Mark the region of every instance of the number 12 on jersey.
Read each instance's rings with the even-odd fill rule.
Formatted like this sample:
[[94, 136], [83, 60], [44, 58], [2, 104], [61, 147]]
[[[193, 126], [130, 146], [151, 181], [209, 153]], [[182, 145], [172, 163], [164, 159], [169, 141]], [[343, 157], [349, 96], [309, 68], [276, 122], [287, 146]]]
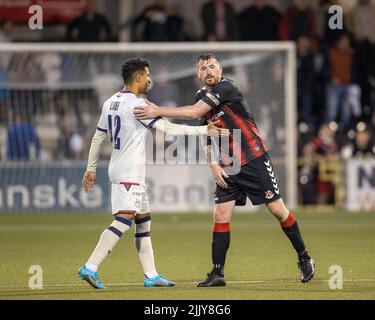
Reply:
[[[112, 115], [108, 115], [108, 131], [111, 143], [112, 143], [115, 149], [119, 150], [120, 148], [120, 138], [118, 137], [121, 127], [121, 119], [119, 115], [114, 116], [114, 121], [112, 121]], [[114, 136], [113, 134], [114, 131]]]

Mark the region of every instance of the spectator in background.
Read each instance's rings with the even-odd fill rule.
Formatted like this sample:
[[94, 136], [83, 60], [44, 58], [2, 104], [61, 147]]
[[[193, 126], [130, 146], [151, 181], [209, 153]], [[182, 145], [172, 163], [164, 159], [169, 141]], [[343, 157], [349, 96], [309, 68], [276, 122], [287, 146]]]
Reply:
[[312, 111], [313, 103], [313, 95], [315, 79], [315, 54], [311, 47], [311, 42], [309, 38], [305, 36], [301, 36], [297, 41], [297, 79], [298, 101], [298, 107], [299, 121], [302, 122], [313, 123], [316, 121], [313, 117]]
[[337, 41], [336, 45], [328, 51], [328, 53], [325, 59], [323, 70], [326, 80], [326, 99], [325, 122], [336, 121], [339, 116], [339, 122], [343, 129], [346, 130], [350, 127], [351, 121], [351, 113], [350, 106], [356, 103], [349, 103], [349, 101], [353, 100], [353, 95], [358, 93], [350, 87], [352, 84], [357, 83], [358, 79], [355, 62], [348, 35], [344, 34], [343, 33]]
[[70, 152], [71, 154], [73, 159], [83, 159], [84, 155], [84, 140], [82, 135], [79, 130], [76, 130], [72, 132], [69, 138], [69, 144]]
[[56, 152], [55, 157], [60, 160], [63, 159], [83, 159], [85, 155], [84, 152], [84, 139], [82, 135], [82, 128], [78, 129], [73, 129], [69, 121], [66, 120], [59, 123], [60, 134], [58, 139]]
[[368, 0], [360, 0], [354, 8], [351, 14], [351, 30], [354, 36], [356, 53], [358, 65], [359, 79], [359, 83], [362, 92], [361, 101], [363, 108], [364, 118], [371, 116], [373, 102], [372, 99], [372, 93], [373, 89], [371, 83], [371, 79], [375, 77], [375, 64], [374, 60], [375, 52], [375, 4]]
[[[29, 160], [35, 158], [39, 158], [40, 152], [40, 146], [39, 139], [33, 124], [26, 120], [25, 114], [16, 114], [14, 123], [10, 124], [8, 129], [7, 144], [7, 156], [9, 160]], [[31, 152], [32, 145], [34, 152]]]
[[375, 148], [374, 139], [370, 126], [362, 122], [360, 122], [356, 127], [356, 131], [354, 140], [353, 145], [353, 151], [352, 156], [355, 157], [371, 157], [375, 156]]
[[235, 11], [232, 5], [228, 2], [224, 0], [213, 0], [204, 4], [201, 11], [202, 20], [204, 28], [204, 40], [211, 41], [234, 41], [238, 39], [238, 31], [237, 16]]
[[183, 41], [189, 39], [183, 30], [183, 20], [180, 16], [176, 14], [166, 5], [165, 0], [155, 0], [153, 4], [145, 8], [141, 14], [133, 21], [133, 35], [132, 37], [134, 41], [156, 42], [177, 41]]
[[312, 160], [312, 152], [311, 148], [305, 147], [315, 138], [316, 134], [314, 127], [305, 123], [301, 122], [298, 126], [297, 134], [298, 148], [298, 160], [299, 158], [298, 166], [299, 188], [299, 203], [304, 205], [309, 204], [316, 204], [317, 200], [315, 181], [314, 174], [314, 168]]
[[55, 157], [59, 160], [66, 159], [70, 159], [71, 157], [69, 142], [70, 138], [70, 130], [68, 125], [66, 121], [59, 121], [58, 124], [60, 131], [59, 137], [57, 143], [57, 147]]
[[352, 31], [356, 41], [360, 42], [365, 41], [375, 43], [375, 4], [372, 3], [371, 0], [359, 0], [357, 4], [353, 9], [351, 13], [351, 31]]
[[174, 5], [176, 6], [172, 7], [168, 10], [169, 14], [167, 22], [168, 37], [168, 41], [192, 41], [194, 40], [190, 33], [186, 32], [184, 28], [184, 24], [185, 22], [183, 18], [179, 15], [177, 13], [179, 10], [178, 5]]
[[68, 41], [79, 42], [105, 42], [111, 40], [111, 28], [109, 23], [106, 17], [101, 14], [96, 12], [96, 7], [93, 0], [89, 0], [86, 7], [85, 11], [81, 15], [76, 18], [68, 25], [66, 37]]
[[255, 4], [246, 8], [240, 13], [239, 18], [239, 24], [240, 40], [247, 41], [274, 41], [279, 40], [279, 31], [280, 15], [278, 11], [267, 3], [267, 0], [255, 0]]
[[303, 154], [305, 162], [305, 167], [301, 170], [305, 172], [312, 172], [317, 196], [317, 204], [332, 204], [334, 195], [334, 186], [332, 181], [328, 181], [322, 180], [319, 171], [319, 166], [323, 161], [338, 160], [338, 147], [335, 138], [335, 131], [331, 124], [324, 124], [319, 128], [318, 136], [304, 146], [303, 150]]
[[168, 41], [168, 26], [167, 28], [168, 13], [166, 5], [164, 0], [155, 0], [151, 6], [146, 7], [140, 15], [135, 19], [134, 24], [134, 29], [139, 27], [142, 29], [140, 38], [136, 40], [142, 41], [151, 42], [161, 42]]
[[315, 17], [315, 13], [311, 6], [310, 0], [294, 0], [294, 3], [288, 8], [286, 12], [282, 18], [280, 25], [280, 36], [281, 40], [291, 40], [296, 41], [299, 37], [304, 36], [308, 37], [313, 44], [313, 47], [317, 48], [318, 46], [316, 32]]
[[2, 20], [4, 21], [0, 21], [0, 43], [3, 43], [12, 42], [12, 36], [11, 38], [12, 28], [13, 24], [11, 20]]

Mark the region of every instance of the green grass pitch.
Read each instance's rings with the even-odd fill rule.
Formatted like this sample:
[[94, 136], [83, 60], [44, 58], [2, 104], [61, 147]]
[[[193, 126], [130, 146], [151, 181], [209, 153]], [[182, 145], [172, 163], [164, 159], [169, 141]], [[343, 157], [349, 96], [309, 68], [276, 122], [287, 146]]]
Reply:
[[[217, 300], [240, 299], [375, 299], [375, 213], [319, 212], [306, 211], [295, 211], [306, 244], [316, 263], [316, 274], [314, 279], [306, 284], [300, 284], [295, 252], [274, 218], [266, 212], [251, 214], [235, 214], [232, 222], [231, 245], [227, 258], [226, 269], [227, 286], [218, 288], [196, 288], [197, 282], [205, 277], [211, 267], [212, 214], [153, 214], [152, 237], [157, 269], [162, 274], [175, 281], [177, 286], [170, 288], [144, 288], [142, 270], [133, 241], [133, 230], [125, 234], [117, 246], [102, 265], [99, 274], [103, 283], [109, 285], [107, 290], [94, 290], [76, 276], [77, 270], [86, 260], [94, 248], [103, 229], [112, 222], [111, 214], [7, 215], [0, 215], [0, 299], [138, 299], [142, 300], [175, 299], [213, 299]], [[28, 273], [30, 265], [40, 265], [43, 270], [43, 290], [32, 290], [28, 288], [29, 278], [33, 275]], [[342, 267], [344, 280], [342, 289], [330, 290], [328, 281], [332, 275], [328, 269], [334, 264]]]

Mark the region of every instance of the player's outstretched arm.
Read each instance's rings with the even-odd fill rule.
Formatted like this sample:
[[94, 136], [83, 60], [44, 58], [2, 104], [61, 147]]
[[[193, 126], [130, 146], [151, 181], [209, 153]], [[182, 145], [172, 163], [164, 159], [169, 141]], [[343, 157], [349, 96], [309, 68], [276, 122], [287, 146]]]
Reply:
[[198, 136], [204, 135], [213, 136], [229, 136], [229, 130], [217, 127], [213, 121], [208, 126], [192, 126], [175, 124], [165, 119], [160, 119], [155, 123], [153, 127], [157, 130], [173, 136], [189, 135]]
[[134, 114], [138, 120], [142, 120], [155, 118], [159, 116], [185, 120], [199, 119], [209, 111], [212, 109], [209, 105], [202, 100], [199, 100], [196, 104], [187, 106], [175, 107], [159, 107], [153, 103], [147, 100], [147, 106], [137, 106], [134, 110]]
[[82, 180], [82, 186], [86, 193], [91, 191], [96, 179], [96, 173], [97, 163], [99, 158], [101, 146], [108, 133], [97, 130], [93, 136], [89, 152], [87, 168]]

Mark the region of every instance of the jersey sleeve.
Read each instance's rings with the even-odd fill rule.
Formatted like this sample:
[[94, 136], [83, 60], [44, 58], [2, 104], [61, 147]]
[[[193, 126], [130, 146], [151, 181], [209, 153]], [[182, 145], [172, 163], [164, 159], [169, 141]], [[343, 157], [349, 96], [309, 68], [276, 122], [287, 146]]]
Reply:
[[159, 116], [160, 117], [157, 117], [153, 119], [141, 120], [137, 120], [140, 122], [146, 127], [148, 128], [152, 128], [157, 121], [163, 118]]
[[201, 89], [197, 91], [195, 95], [195, 103], [196, 103], [204, 97], [204, 94], [202, 89]]
[[238, 91], [236, 87], [231, 83], [229, 81], [223, 80], [214, 86], [211, 92], [205, 92], [204, 96], [202, 98], [203, 101], [213, 108], [218, 107], [220, 104], [225, 103], [230, 103], [236, 101], [238, 98]]
[[103, 105], [103, 107], [102, 112], [97, 125], [97, 130], [103, 132], [107, 132], [108, 129], [107, 124], [107, 123], [104, 110], [105, 109]]

